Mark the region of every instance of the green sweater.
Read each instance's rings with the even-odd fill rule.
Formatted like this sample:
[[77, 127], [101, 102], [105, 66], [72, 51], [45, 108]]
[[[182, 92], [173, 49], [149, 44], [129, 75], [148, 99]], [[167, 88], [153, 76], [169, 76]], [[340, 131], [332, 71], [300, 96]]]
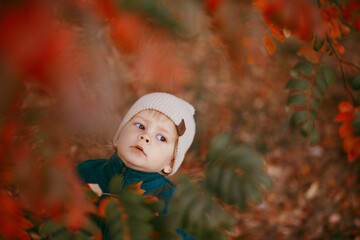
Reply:
[[[103, 193], [110, 193], [109, 188], [109, 184], [112, 178], [116, 174], [120, 174], [123, 178], [123, 183], [121, 189], [122, 192], [128, 185], [138, 183], [142, 181], [141, 189], [145, 190], [144, 195], [151, 195], [163, 201], [165, 205], [164, 209], [159, 214], [166, 214], [168, 205], [171, 198], [174, 195], [176, 186], [173, 182], [157, 172], [143, 172], [126, 167], [123, 162], [115, 152], [108, 160], [104, 159], [96, 159], [84, 161], [78, 165], [76, 170], [84, 182], [88, 184], [90, 183], [99, 184], [100, 187]], [[103, 239], [106, 240], [111, 239], [109, 235], [108, 228], [105, 223], [98, 223], [103, 232]], [[186, 239], [195, 239], [190, 237], [181, 229], [175, 230]]]

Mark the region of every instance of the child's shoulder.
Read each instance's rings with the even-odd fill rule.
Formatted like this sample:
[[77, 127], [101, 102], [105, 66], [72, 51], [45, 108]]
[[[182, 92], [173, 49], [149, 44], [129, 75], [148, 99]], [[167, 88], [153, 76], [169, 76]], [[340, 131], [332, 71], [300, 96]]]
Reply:
[[96, 169], [100, 169], [101, 168], [101, 164], [102, 166], [106, 160], [104, 159], [89, 159], [91, 160], [87, 160], [80, 163], [76, 166], [76, 170], [80, 177], [86, 182], [91, 181], [91, 178], [93, 178], [94, 173]]

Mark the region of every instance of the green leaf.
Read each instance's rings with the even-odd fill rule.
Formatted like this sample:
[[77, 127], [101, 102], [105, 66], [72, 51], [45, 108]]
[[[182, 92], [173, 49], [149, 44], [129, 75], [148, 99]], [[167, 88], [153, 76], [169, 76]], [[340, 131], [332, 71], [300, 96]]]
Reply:
[[205, 218], [204, 209], [205, 211], [207, 207], [207, 203], [203, 198], [199, 198], [192, 206], [191, 205], [192, 209], [189, 214], [189, 218], [194, 222], [198, 222], [203, 221], [204, 216]]
[[231, 201], [229, 201], [229, 204], [233, 204], [239, 206], [241, 206], [245, 200], [245, 197], [241, 181], [241, 179], [234, 174], [231, 183], [232, 185], [230, 190], [231, 194]]
[[312, 132], [314, 125], [312, 121], [306, 121], [302, 126], [300, 130], [302, 135], [305, 136], [307, 136]]
[[319, 86], [323, 93], [325, 93], [328, 87], [325, 78], [324, 80], [324, 76], [320, 73], [318, 73], [315, 77], [315, 81], [318, 86]]
[[290, 79], [290, 80], [286, 86], [286, 89], [291, 89], [302, 90], [306, 90], [310, 87], [310, 83], [306, 80], [298, 78], [294, 78]]
[[308, 115], [309, 119], [310, 119], [314, 120], [316, 117], [316, 112], [315, 111], [311, 111], [307, 113], [309, 114]]
[[323, 94], [322, 93], [318, 87], [317, 86], [313, 86], [312, 92], [315, 97], [319, 99], [322, 99]]
[[256, 171], [263, 168], [263, 164], [261, 158], [256, 155], [255, 154], [250, 147], [246, 146], [247, 145], [243, 145], [229, 150], [224, 157], [225, 160], [230, 163], [244, 171], [248, 174], [254, 171]]
[[290, 73], [292, 77], [297, 78], [298, 76], [298, 72], [300, 72], [307, 76], [311, 76], [314, 72], [314, 69], [311, 64], [305, 61], [300, 61], [302, 62], [298, 62], [293, 68]]
[[355, 131], [354, 134], [355, 132], [355, 136], [360, 136], [360, 112], [355, 112], [355, 118], [352, 122], [351, 124]]
[[255, 203], [259, 203], [261, 200], [261, 194], [256, 184], [249, 179], [245, 178], [243, 180], [243, 185], [245, 194], [248, 199]]
[[307, 98], [307, 96], [303, 94], [294, 94], [290, 96], [289, 97], [287, 103], [289, 105], [302, 105], [306, 104]]
[[212, 162], [219, 158], [225, 151], [228, 147], [230, 143], [230, 135], [227, 133], [222, 133], [217, 136], [213, 142], [210, 147], [206, 158], [207, 162]]
[[119, 207], [117, 203], [116, 203], [113, 199], [109, 201], [106, 206], [105, 211], [106, 220], [110, 223], [116, 221], [117, 219], [121, 219], [121, 214], [117, 207]]
[[123, 183], [123, 179], [120, 174], [117, 174], [113, 176], [110, 183], [109, 188], [111, 193], [114, 194], [118, 194], [118, 195], [120, 194]]
[[134, 10], [145, 14], [151, 17], [161, 24], [172, 29], [180, 28], [179, 27], [179, 25], [168, 8], [163, 4], [163, 1], [157, 0], [147, 1], [149, 0], [123, 0], [121, 1], [117, 1], [121, 3], [121, 4], [120, 8]]
[[63, 226], [53, 222], [54, 221], [47, 221], [40, 229], [39, 233], [41, 234], [45, 234], [45, 235], [57, 232], [64, 228]]
[[253, 180], [259, 184], [261, 184], [265, 186], [266, 188], [270, 189], [272, 186], [272, 181], [270, 177], [266, 174], [263, 172], [257, 172], [251, 175], [252, 180]]
[[318, 143], [320, 139], [319, 133], [317, 132], [315, 128], [314, 128], [311, 134], [311, 136], [309, 142], [311, 145], [314, 145]]
[[326, 65], [322, 64], [321, 66], [320, 64], [319, 70], [320, 72], [324, 77], [328, 85], [329, 85], [335, 82], [336, 81], [336, 77], [332, 69]]
[[231, 182], [232, 176], [233, 174], [232, 169], [225, 167], [224, 166], [221, 177], [219, 180], [220, 181], [219, 183], [220, 197], [226, 201], [229, 202], [230, 197], [231, 193], [231, 188], [228, 187], [231, 186]]
[[113, 199], [110, 199], [105, 208], [105, 220], [109, 227], [109, 232], [112, 239], [123, 239], [124, 228], [122, 220], [122, 214], [119, 209], [118, 203]]
[[315, 110], [319, 108], [321, 104], [321, 101], [313, 99], [311, 99], [310, 104], [311, 108], [313, 108]]
[[84, 233], [85, 232], [79, 231], [74, 237], [73, 239], [78, 240], [89, 240], [91, 239], [89, 235]]
[[351, 88], [354, 90], [359, 91], [360, 89], [360, 73], [358, 74], [357, 74], [351, 84]]
[[[214, 187], [218, 185], [221, 174], [221, 170], [222, 170], [221, 166], [218, 165], [220, 164], [213, 164], [215, 165], [211, 165], [206, 168], [206, 172], [207, 174], [206, 178], [207, 182], [210, 186]], [[218, 190], [217, 188], [216, 190]]]
[[320, 39], [316, 36], [315, 35], [315, 40], [313, 45], [313, 49], [316, 51], [319, 51], [323, 46], [325, 41], [323, 40], [325, 39]]
[[296, 112], [291, 116], [290, 123], [293, 127], [299, 126], [298, 125], [303, 122], [307, 119], [307, 114], [305, 110], [301, 110]]

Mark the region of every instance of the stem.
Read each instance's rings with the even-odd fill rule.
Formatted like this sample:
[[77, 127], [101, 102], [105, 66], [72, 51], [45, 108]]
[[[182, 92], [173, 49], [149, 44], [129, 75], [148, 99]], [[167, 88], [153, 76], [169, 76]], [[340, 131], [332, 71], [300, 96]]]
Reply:
[[327, 36], [326, 38], [328, 43], [329, 43], [329, 46], [334, 54], [336, 58], [341, 72], [341, 76], [343, 81], [344, 86], [344, 90], [347, 95], [349, 99], [352, 103], [353, 106], [356, 106], [357, 104], [357, 103], [353, 95], [352, 94], [351, 90], [347, 81], [346, 80], [343, 67], [342, 64], [345, 60], [341, 59], [343, 58], [339, 56], [336, 50], [332, 44], [332, 40], [331, 38]]
[[340, 62], [348, 65], [352, 67], [358, 69], [356, 70], [360, 70], [360, 67], [355, 65], [355, 64], [349, 62], [344, 59], [343, 59], [341, 60], [340, 61]]

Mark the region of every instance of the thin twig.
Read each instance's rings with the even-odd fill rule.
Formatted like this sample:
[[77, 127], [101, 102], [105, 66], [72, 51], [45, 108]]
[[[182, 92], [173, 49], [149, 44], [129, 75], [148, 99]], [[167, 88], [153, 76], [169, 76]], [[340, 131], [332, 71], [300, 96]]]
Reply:
[[328, 43], [329, 43], [329, 46], [334, 54], [338, 62], [339, 67], [341, 72], [341, 76], [344, 84], [344, 90], [348, 97], [351, 101], [353, 105], [354, 106], [358, 105], [352, 93], [347, 81], [346, 80], [343, 67], [342, 66], [342, 61], [343, 61], [341, 57], [339, 56], [334, 47], [332, 44], [331, 38], [327, 36], [326, 38]]
[[358, 69], [356, 70], [360, 70], [360, 67], [355, 65], [356, 64], [354, 64], [343, 59], [344, 60], [340, 60], [340, 62], [348, 65], [352, 67]]

